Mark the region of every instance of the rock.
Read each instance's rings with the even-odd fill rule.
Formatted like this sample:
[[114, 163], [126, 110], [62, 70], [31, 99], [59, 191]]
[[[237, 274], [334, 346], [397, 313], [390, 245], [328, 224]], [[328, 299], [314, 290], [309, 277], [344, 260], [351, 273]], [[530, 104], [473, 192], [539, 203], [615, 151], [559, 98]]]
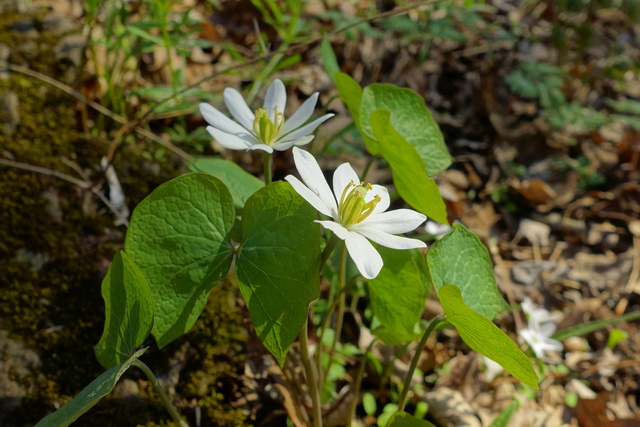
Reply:
[[30, 37], [36, 37], [40, 34], [36, 27], [36, 23], [34, 19], [30, 18], [25, 19], [14, 22], [9, 29], [12, 31], [18, 32], [25, 36]]
[[445, 387], [441, 387], [433, 391], [426, 393], [425, 398], [429, 406], [429, 414], [437, 421], [438, 425], [449, 427], [481, 427], [480, 421], [469, 404], [460, 392]]
[[15, 409], [20, 406], [22, 400], [28, 393], [31, 385], [29, 378], [37, 369], [41, 363], [37, 354], [31, 350], [25, 347], [23, 343], [10, 337], [6, 330], [0, 330], [0, 359], [2, 362], [0, 365], [0, 425], [3, 425], [3, 419], [9, 415]]
[[[0, 63], [3, 62], [8, 62], [10, 57], [11, 52], [11, 48], [7, 45], [2, 43], [0, 43]], [[0, 80], [7, 80], [9, 77], [9, 70], [0, 66]]]
[[62, 66], [66, 68], [64, 79], [65, 83], [74, 83], [76, 80], [82, 64], [86, 43], [86, 38], [81, 34], [70, 34], [70, 35], [63, 37], [54, 49], [54, 54], [57, 60]]
[[69, 33], [78, 29], [78, 24], [68, 17], [64, 15], [57, 13], [53, 12], [46, 16], [43, 20], [43, 32], [51, 33], [58, 35], [62, 34]]
[[18, 95], [11, 91], [6, 91], [0, 94], [0, 129], [5, 135], [10, 136], [14, 134], [20, 121], [19, 104]]
[[0, 0], [0, 14], [9, 11], [18, 11], [16, 12], [24, 13], [28, 11], [28, 5], [27, 1], [23, 0]]

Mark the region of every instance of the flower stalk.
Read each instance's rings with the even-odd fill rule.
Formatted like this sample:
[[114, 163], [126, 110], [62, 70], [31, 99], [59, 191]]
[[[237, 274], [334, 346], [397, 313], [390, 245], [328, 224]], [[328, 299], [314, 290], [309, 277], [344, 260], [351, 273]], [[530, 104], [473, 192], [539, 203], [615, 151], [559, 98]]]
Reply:
[[313, 427], [322, 427], [322, 410], [321, 406], [319, 384], [316, 377], [315, 370], [310, 355], [308, 337], [308, 319], [306, 320], [299, 337], [301, 356], [305, 370], [305, 373], [310, 396], [312, 401], [313, 423]]
[[403, 411], [406, 405], [408, 393], [411, 386], [411, 381], [417, 365], [419, 358], [428, 338], [438, 324], [444, 320], [445, 316], [444, 315], [440, 315], [433, 318], [428, 325], [417, 347], [414, 355], [410, 363], [410, 365], [403, 384], [403, 388], [399, 399], [397, 412]]

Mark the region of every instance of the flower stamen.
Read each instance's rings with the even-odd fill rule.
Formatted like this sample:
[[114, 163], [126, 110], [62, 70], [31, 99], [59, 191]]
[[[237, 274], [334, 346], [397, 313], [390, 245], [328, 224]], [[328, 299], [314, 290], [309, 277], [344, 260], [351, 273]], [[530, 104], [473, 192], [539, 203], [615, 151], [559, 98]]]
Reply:
[[274, 120], [272, 121], [266, 108], [263, 107], [256, 110], [253, 125], [253, 131], [259, 139], [267, 145], [271, 146], [276, 141], [282, 130], [284, 123], [284, 114], [278, 111], [277, 107], [274, 107]]
[[372, 189], [371, 184], [362, 182], [358, 185], [352, 180], [344, 189], [340, 198], [338, 210], [342, 224], [346, 226], [360, 223], [372, 214], [376, 206], [381, 200], [379, 195], [374, 195], [373, 199], [367, 202], [365, 201], [366, 193]]

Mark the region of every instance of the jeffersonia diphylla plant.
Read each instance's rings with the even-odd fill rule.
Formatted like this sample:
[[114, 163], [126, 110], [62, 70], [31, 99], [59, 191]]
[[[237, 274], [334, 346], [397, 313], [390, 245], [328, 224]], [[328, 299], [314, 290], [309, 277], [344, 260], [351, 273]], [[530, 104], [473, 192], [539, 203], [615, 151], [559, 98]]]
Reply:
[[[313, 94], [293, 115], [285, 117], [286, 92], [283, 83], [276, 79], [267, 91], [263, 107], [253, 112], [234, 88], [225, 90], [225, 103], [234, 120], [207, 104], [200, 105], [211, 136], [227, 149], [262, 150], [265, 154], [264, 179], [260, 180], [229, 161], [201, 157], [190, 166], [193, 171], [157, 187], [133, 212], [123, 251], [117, 253], [102, 284], [107, 314], [103, 336], [95, 349], [99, 361], [108, 370], [58, 411], [45, 418], [39, 425], [68, 425], [110, 391], [123, 373], [132, 365], [142, 369], [157, 387], [153, 372], [139, 359], [146, 349], [136, 350], [152, 334], [160, 349], [189, 331], [203, 310], [212, 287], [227, 277], [238, 285], [259, 339], [282, 367], [290, 351], [298, 352], [304, 369], [308, 399], [299, 399], [308, 411], [301, 411], [301, 424], [319, 426], [323, 425], [323, 406], [334, 398], [328, 378], [338, 350], [347, 298], [354, 294], [354, 284], [363, 284], [373, 318], [365, 323], [379, 343], [395, 345], [419, 341], [397, 403], [398, 409], [387, 425], [432, 425], [403, 411], [410, 397], [410, 383], [420, 353], [433, 329], [444, 320], [454, 327], [468, 346], [494, 361], [526, 385], [537, 389], [538, 377], [529, 358], [491, 320], [507, 306], [498, 292], [487, 251], [477, 236], [458, 223], [426, 251], [426, 243], [411, 234], [429, 219], [448, 225], [446, 211], [433, 177], [452, 163], [443, 138], [423, 99], [412, 91], [385, 84], [373, 84], [363, 89], [346, 74], [336, 73], [331, 75], [359, 130], [373, 162], [382, 157], [390, 167], [395, 191], [407, 206], [392, 210], [389, 189], [359, 176], [348, 162], [337, 167], [328, 183], [317, 159], [303, 147], [313, 139], [313, 133], [331, 114], [311, 119], [319, 95]], [[292, 150], [295, 170], [282, 181], [272, 182], [271, 157], [274, 150]], [[361, 368], [352, 380], [350, 420], [360, 400], [359, 387], [371, 345], [354, 356]], [[446, 313], [422, 323], [421, 318], [432, 285]], [[187, 425], [160, 387], [156, 388], [175, 422]], [[319, 296], [321, 279], [332, 285], [321, 308], [312, 306]], [[359, 277], [346, 279], [350, 260], [355, 266]], [[316, 328], [308, 328], [316, 313]]]

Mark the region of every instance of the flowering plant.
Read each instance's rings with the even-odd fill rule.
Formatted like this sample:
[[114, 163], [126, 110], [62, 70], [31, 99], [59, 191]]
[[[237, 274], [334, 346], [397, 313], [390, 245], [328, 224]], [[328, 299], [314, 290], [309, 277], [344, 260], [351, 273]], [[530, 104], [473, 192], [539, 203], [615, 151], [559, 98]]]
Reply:
[[284, 85], [280, 80], [276, 79], [269, 87], [265, 97], [264, 106], [252, 112], [239, 92], [232, 88], [226, 88], [223, 95], [225, 103], [229, 111], [236, 121], [232, 120], [209, 104], [201, 103], [200, 110], [204, 118], [209, 124], [206, 129], [213, 138], [225, 148], [235, 150], [245, 149], [250, 150], [261, 150], [271, 154], [274, 150], [283, 151], [295, 146], [305, 145], [312, 141], [314, 137], [313, 133], [318, 126], [333, 116], [333, 114], [327, 114], [305, 125], [311, 116], [319, 96], [317, 92], [307, 99], [293, 115], [286, 121], [284, 115], [287, 97]]
[[[265, 94], [264, 107], [252, 113], [239, 92], [230, 88], [224, 91], [224, 102], [237, 123], [206, 103], [199, 108], [208, 124], [207, 130], [224, 148], [265, 151], [265, 167], [262, 181], [227, 160], [200, 158], [191, 167], [194, 173], [182, 175], [158, 187], [134, 209], [123, 250], [115, 256], [101, 287], [107, 310], [103, 336], [95, 348], [98, 360], [108, 370], [66, 405], [39, 423], [43, 426], [67, 425], [112, 390], [119, 377], [132, 366], [142, 369], [157, 387], [153, 372], [139, 359], [146, 349], [135, 351], [152, 334], [160, 349], [189, 331], [203, 310], [211, 289], [221, 280], [236, 282], [251, 317], [256, 334], [282, 368], [290, 350], [299, 352], [311, 405], [301, 424], [319, 426], [323, 424], [323, 401], [334, 399], [338, 393], [326, 392], [339, 345], [347, 298], [361, 298], [355, 289], [365, 289], [370, 316], [363, 325], [381, 344], [398, 345], [420, 340], [399, 395], [398, 408], [388, 425], [432, 425], [403, 412], [411, 391], [410, 381], [422, 348], [437, 325], [446, 320], [472, 349], [493, 360], [525, 384], [536, 389], [538, 380], [530, 359], [491, 320], [507, 306], [497, 288], [487, 250], [475, 234], [456, 223], [425, 252], [426, 244], [418, 235], [397, 236], [417, 230], [428, 218], [448, 226], [447, 212], [433, 177], [452, 162], [438, 127], [420, 96], [409, 90], [383, 84], [373, 84], [363, 89], [345, 73], [332, 76], [371, 157], [368, 166], [382, 157], [389, 166], [398, 209], [389, 210], [393, 201], [387, 186], [366, 183], [366, 170], [360, 177], [348, 162], [335, 169], [330, 187], [315, 156], [299, 147], [313, 140], [312, 132], [333, 114], [326, 114], [306, 125], [319, 98], [314, 93], [286, 122], [284, 116], [286, 92], [281, 81], [275, 80]], [[282, 181], [272, 182], [271, 153], [291, 148], [299, 179], [292, 173]], [[432, 285], [445, 313], [423, 322], [424, 306]], [[186, 425], [161, 388], [155, 387], [176, 423]], [[362, 376], [353, 379], [353, 399], [348, 418], [354, 419]], [[373, 343], [354, 354], [363, 371]], [[547, 332], [546, 318], [533, 311], [537, 327]], [[349, 255], [359, 273], [348, 281]], [[309, 308], [321, 297], [326, 303]], [[321, 281], [330, 291], [320, 293]]]

